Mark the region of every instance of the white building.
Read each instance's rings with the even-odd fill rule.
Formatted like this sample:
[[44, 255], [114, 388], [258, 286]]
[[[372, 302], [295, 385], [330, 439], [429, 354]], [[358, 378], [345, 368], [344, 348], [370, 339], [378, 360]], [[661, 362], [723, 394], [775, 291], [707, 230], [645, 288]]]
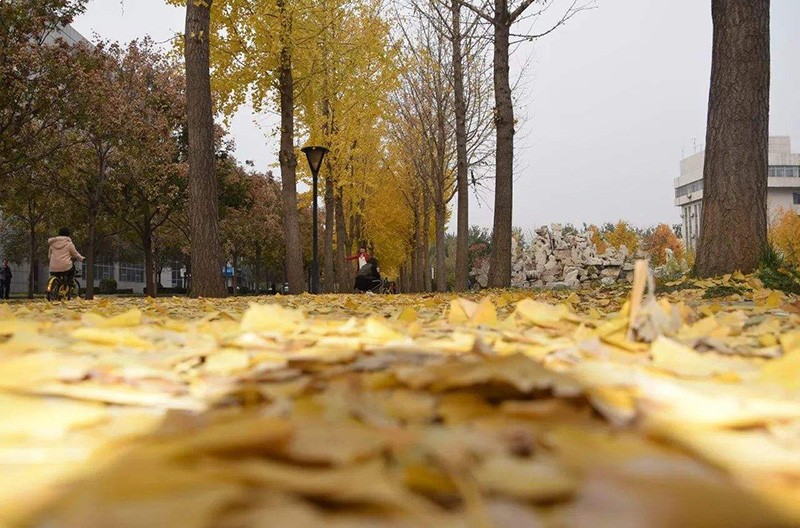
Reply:
[[[800, 213], [800, 153], [792, 153], [789, 136], [775, 136], [769, 138], [768, 207], [768, 211], [773, 212], [779, 209], [793, 209]], [[699, 152], [680, 161], [680, 176], [674, 180], [675, 194], [675, 205], [681, 208], [682, 228], [682, 237], [688, 249], [695, 249], [699, 236], [702, 211], [704, 152]]]
[[80, 33], [70, 25], [66, 25], [55, 29], [47, 34], [44, 41], [45, 44], [53, 44], [59, 39], [64, 40], [68, 45], [83, 44], [91, 45], [92, 44]]
[[[144, 264], [116, 263], [99, 263], [94, 265], [95, 271], [95, 288], [98, 288], [101, 280], [108, 278], [116, 280], [118, 291], [140, 294], [145, 291]], [[185, 288], [184, 277], [185, 269], [173, 269], [166, 266], [156, 278], [157, 282], [164, 288]], [[28, 291], [29, 264], [26, 262], [18, 265], [10, 263], [13, 276], [10, 293], [23, 293]], [[49, 278], [48, 263], [44, 257], [43, 262], [39, 262], [34, 272], [35, 292], [44, 292]], [[82, 287], [85, 287], [86, 265], [78, 263], [78, 279]]]

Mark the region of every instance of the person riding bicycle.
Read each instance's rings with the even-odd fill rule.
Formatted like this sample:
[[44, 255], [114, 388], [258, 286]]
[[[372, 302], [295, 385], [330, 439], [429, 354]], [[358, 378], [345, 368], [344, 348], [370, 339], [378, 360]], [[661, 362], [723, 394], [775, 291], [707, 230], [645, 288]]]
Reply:
[[60, 228], [58, 236], [48, 239], [49, 247], [49, 271], [51, 276], [60, 277], [66, 277], [70, 282], [74, 279], [75, 271], [73, 260], [77, 259], [84, 262], [85, 258], [77, 250], [70, 237], [71, 233], [70, 228]]

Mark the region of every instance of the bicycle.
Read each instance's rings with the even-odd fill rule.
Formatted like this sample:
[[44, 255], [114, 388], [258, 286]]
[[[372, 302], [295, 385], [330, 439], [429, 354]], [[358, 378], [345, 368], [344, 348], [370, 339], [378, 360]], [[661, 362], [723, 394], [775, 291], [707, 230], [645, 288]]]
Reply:
[[52, 274], [48, 282], [46, 290], [46, 297], [49, 302], [60, 301], [68, 301], [80, 297], [80, 282], [75, 278], [76, 272], [74, 266], [72, 272], [63, 272]]

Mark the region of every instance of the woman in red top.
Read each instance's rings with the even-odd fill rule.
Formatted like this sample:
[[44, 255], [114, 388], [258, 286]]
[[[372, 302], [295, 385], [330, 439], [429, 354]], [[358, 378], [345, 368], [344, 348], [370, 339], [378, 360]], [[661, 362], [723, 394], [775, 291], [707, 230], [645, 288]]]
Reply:
[[366, 248], [362, 246], [359, 249], [357, 254], [352, 256], [346, 257], [346, 260], [349, 261], [358, 260], [358, 269], [360, 270], [367, 262], [372, 256], [368, 253]]

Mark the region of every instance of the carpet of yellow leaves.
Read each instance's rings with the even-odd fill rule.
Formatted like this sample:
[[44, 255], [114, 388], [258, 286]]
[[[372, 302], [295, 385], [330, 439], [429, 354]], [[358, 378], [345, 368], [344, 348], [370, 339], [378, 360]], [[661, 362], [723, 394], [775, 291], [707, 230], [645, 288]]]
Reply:
[[[647, 291], [647, 278], [640, 268], [631, 291], [615, 289], [572, 292], [490, 292], [462, 299], [451, 295], [381, 296], [304, 296], [210, 301], [184, 299], [109, 299], [50, 305], [43, 302], [11, 303], [0, 309], [0, 525], [80, 528], [175, 527], [188, 528], [305, 527], [735, 527], [800, 525], [800, 302], [742, 275], [670, 286], [678, 291], [657, 298]], [[731, 295], [703, 300], [710, 290]]]

